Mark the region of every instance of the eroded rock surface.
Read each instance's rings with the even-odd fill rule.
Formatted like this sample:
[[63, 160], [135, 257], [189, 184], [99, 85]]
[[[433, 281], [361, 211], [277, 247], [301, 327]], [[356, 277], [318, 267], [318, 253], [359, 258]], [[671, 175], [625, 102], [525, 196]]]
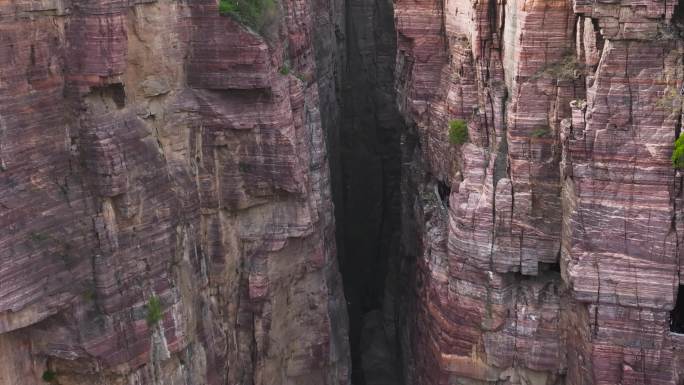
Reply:
[[[594, 2], [590, 1], [397, 1], [395, 10], [398, 34], [397, 85], [403, 117], [415, 127], [418, 149], [406, 154], [419, 171], [405, 174], [405, 214], [417, 220], [416, 227], [404, 226], [404, 253], [417, 259], [405, 340], [408, 382], [419, 384], [680, 384], [684, 379], [681, 357], [682, 336], [669, 330], [679, 283], [679, 240], [682, 231], [680, 173], [674, 171], [669, 158], [681, 125], [683, 40], [679, 34], [681, 6], [671, 2], [645, 1]], [[448, 123], [457, 118], [467, 122], [470, 140], [461, 146], [448, 141]], [[451, 187], [448, 208], [432, 190], [439, 182]], [[417, 246], [410, 239], [416, 235], [421, 239]]]
[[[347, 384], [349, 380], [346, 309], [336, 261], [329, 172], [320, 109], [335, 110], [329, 99], [321, 101], [317, 76], [332, 71], [325, 60], [316, 61], [313, 40], [334, 41], [333, 28], [324, 22], [314, 23], [313, 9], [324, 5], [298, 1], [284, 1], [269, 41], [218, 12], [216, 1], [110, 1], [82, 0], [36, 1], [13, 0], [0, 2], [0, 239], [0, 383], [10, 385], [41, 384], [43, 373], [53, 374], [58, 384]], [[161, 301], [161, 319], [149, 321], [149, 303], [154, 296]]]
[[[281, 1], [278, 19], [261, 35], [219, 13], [215, 0], [0, 0], [0, 269], [0, 385], [38, 385], [45, 375], [60, 385], [225, 384], [350, 384], [353, 357], [357, 384], [500, 384], [504, 385], [679, 384], [684, 382], [684, 292], [680, 290], [680, 239], [684, 232], [681, 171], [674, 171], [669, 158], [682, 121], [684, 5], [656, 0], [518, 0], [477, 2], [462, 0], [396, 0], [391, 26], [391, 3], [360, 0]], [[470, 139], [461, 145], [450, 141], [448, 127], [453, 120], [465, 121]], [[336, 238], [340, 243], [343, 282], [337, 270]], [[335, 192], [338, 233], [334, 228], [331, 190]], [[159, 315], [151, 310], [159, 298]]]

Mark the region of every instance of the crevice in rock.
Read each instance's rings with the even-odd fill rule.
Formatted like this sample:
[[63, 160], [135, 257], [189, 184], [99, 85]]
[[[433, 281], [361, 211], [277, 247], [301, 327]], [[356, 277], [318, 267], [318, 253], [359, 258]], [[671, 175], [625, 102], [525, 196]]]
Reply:
[[340, 90], [341, 102], [339, 141], [331, 149], [331, 172], [334, 185], [342, 187], [332, 191], [336, 210], [338, 256], [349, 316], [349, 336], [352, 364], [352, 381], [353, 385], [401, 384], [396, 336], [396, 314], [393, 303], [397, 275], [388, 273], [396, 269], [389, 264], [396, 263], [399, 247], [401, 216], [401, 135], [404, 130], [403, 123], [396, 106], [396, 92], [394, 88], [395, 57], [397, 44], [392, 3], [388, 1], [353, 0], [345, 2], [345, 50]]
[[684, 26], [684, 3], [683, 5], [681, 1], [677, 1], [679, 2], [675, 5], [674, 10], [671, 21], [674, 26], [678, 28], [680, 28]]
[[[601, 28], [599, 24], [599, 20], [595, 18], [590, 18], [591, 22], [593, 25], [595, 38], [596, 40], [596, 48], [598, 52], [602, 52], [604, 48], [605, 41], [603, 36], [600, 32]], [[598, 65], [597, 63], [594, 67], [594, 71]]]
[[670, 314], [670, 330], [675, 333], [684, 334], [684, 285], [679, 285], [676, 298], [676, 304], [674, 308]]
[[550, 271], [560, 273], [561, 271], [560, 264], [559, 262], [551, 263], [539, 262], [538, 265], [538, 271], [541, 273], [546, 271]]
[[99, 101], [104, 109], [105, 110], [123, 109], [125, 105], [126, 94], [125, 93], [124, 85], [120, 83], [116, 83], [97, 87], [92, 87], [90, 94], [86, 96], [86, 101], [94, 102]]
[[449, 207], [449, 199], [451, 192], [451, 188], [444, 182], [440, 180], [438, 180], [437, 185], [437, 191], [440, 198], [440, 199], [445, 207]]

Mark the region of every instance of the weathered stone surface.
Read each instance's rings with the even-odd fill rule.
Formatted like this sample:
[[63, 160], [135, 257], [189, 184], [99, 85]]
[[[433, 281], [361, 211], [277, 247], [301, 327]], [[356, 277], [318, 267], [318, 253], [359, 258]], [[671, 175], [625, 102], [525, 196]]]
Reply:
[[[283, 1], [266, 38], [227, 17], [219, 17], [215, 0], [0, 0], [0, 229], [0, 355], [0, 384], [40, 384], [43, 371], [55, 371], [59, 384], [349, 384], [350, 376], [346, 305], [354, 318], [351, 338], [369, 383], [397, 382], [391, 337], [400, 340], [406, 384], [681, 384], [684, 379], [684, 342], [674, 307], [681, 302], [682, 173], [671, 168], [672, 144], [681, 130], [683, 65], [682, 11], [676, 2], [628, 0], [395, 1], [396, 42], [388, 13], [391, 3], [348, 0]], [[330, 185], [351, 211], [338, 209], [347, 284], [363, 276], [345, 304], [337, 269]], [[450, 143], [448, 128], [453, 119], [467, 123], [468, 143]], [[147, 320], [152, 297], [161, 300], [159, 320]], [[334, 178], [329, 177], [327, 149], [332, 149]], [[347, 263], [356, 257], [370, 259], [369, 266]], [[386, 281], [368, 276], [387, 271]]]
[[[668, 86], [677, 87], [681, 84], [681, 42], [661, 41], [640, 42], [616, 40], [606, 40], [593, 84], [587, 88], [587, 105], [584, 115], [585, 124], [575, 139], [574, 133], [566, 144], [570, 176], [565, 178], [563, 201], [565, 206], [564, 231], [567, 237], [561, 250], [566, 280], [571, 285], [573, 298], [582, 303], [590, 303], [589, 312], [595, 319], [590, 327], [594, 334], [584, 342], [584, 355], [591, 355], [592, 373], [596, 383], [612, 383], [623, 377], [623, 383], [638, 384], [649, 378], [654, 383], [673, 384], [679, 382], [672, 359], [669, 326], [669, 311], [673, 309], [677, 292], [679, 265], [675, 226], [680, 227], [674, 204], [679, 195], [673, 187], [677, 182], [669, 159], [681, 111], [660, 107], [659, 100]], [[572, 366], [567, 377], [572, 379], [580, 369]]]
[[[673, 3], [619, 1], [615, 2], [545, 1], [469, 2], [450, 0], [442, 2], [398, 2], [395, 10], [399, 40], [397, 59], [399, 101], [405, 120], [415, 124], [420, 153], [410, 156], [426, 176], [407, 175], [404, 209], [412, 210], [417, 226], [404, 228], [403, 238], [420, 237], [414, 291], [404, 345], [410, 384], [478, 383], [529, 384], [681, 384], [681, 337], [669, 331], [670, 311], [674, 308], [679, 282], [678, 238], [681, 233], [679, 174], [673, 171], [669, 158], [681, 121], [682, 41], [678, 34], [679, 17]], [[451, 186], [448, 212], [435, 216], [436, 205], [421, 194], [434, 182]], [[449, 143], [448, 123], [456, 118], [467, 121], [470, 141], [462, 146]]]
[[[41, 384], [44, 370], [54, 371], [60, 384], [348, 384], [349, 376], [345, 305], [336, 263], [329, 175], [321, 117], [313, 38], [312, 3], [284, 1], [279, 31], [269, 42], [228, 17], [219, 16], [215, 1], [16, 1], [0, 3], [0, 227], [5, 229], [0, 238], [0, 384]], [[161, 320], [150, 323], [147, 318], [151, 296], [161, 299]], [[278, 72], [287, 59], [291, 75]]]

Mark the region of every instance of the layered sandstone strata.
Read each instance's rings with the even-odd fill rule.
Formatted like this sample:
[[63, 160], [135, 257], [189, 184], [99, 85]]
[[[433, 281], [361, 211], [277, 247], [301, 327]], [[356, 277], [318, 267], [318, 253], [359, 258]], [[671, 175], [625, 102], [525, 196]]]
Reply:
[[[329, 73], [330, 59], [318, 69], [313, 44], [313, 9], [324, 5], [284, 0], [270, 41], [227, 17], [220, 17], [215, 1], [35, 1], [13, 0], [0, 2], [0, 244], [0, 383], [11, 385], [40, 384], [46, 371], [60, 384], [348, 384], [349, 371], [345, 305], [336, 263], [329, 176], [320, 109], [334, 110], [336, 106], [319, 98], [317, 75]], [[159, 297], [162, 313], [159, 322], [146, 321], [150, 298]], [[334, 38], [330, 24], [320, 23], [315, 26], [323, 45]], [[286, 64], [292, 71], [279, 71]]]
[[[472, 2], [450, 0], [442, 1], [398, 1], [395, 8], [399, 46], [397, 60], [399, 103], [406, 120], [415, 125], [420, 148], [411, 158], [429, 175], [408, 174], [404, 185], [413, 189], [412, 201], [404, 205], [419, 222], [417, 228], [405, 229], [404, 238], [418, 234], [422, 241], [412, 252], [418, 253], [415, 292], [405, 344], [410, 352], [408, 376], [415, 384], [479, 383], [528, 384], [679, 384], [684, 378], [681, 371], [681, 336], [670, 331], [669, 322], [679, 284], [678, 239], [681, 235], [681, 176], [672, 169], [669, 157], [680, 128], [683, 45], [677, 24], [679, 17], [674, 3], [653, 1], [639, 2], [542, 1]], [[448, 121], [461, 118], [468, 123], [470, 142], [459, 146], [448, 142]], [[440, 205], [431, 187], [439, 182], [450, 186], [451, 197]]]
[[[684, 378], [684, 337], [670, 319], [677, 300], [683, 178], [669, 163], [672, 143], [680, 131], [684, 48], [677, 23], [683, 21], [677, 4], [652, 0], [603, 2], [555, 0], [463, 1], [399, 0], [395, 3], [397, 107], [409, 129], [405, 134], [394, 110], [391, 72], [394, 48], [388, 3], [357, 1], [282, 1], [279, 18], [265, 38], [217, 12], [215, 1], [125, 0], [13, 0], [0, 2], [0, 182], [0, 318], [0, 384], [39, 384], [43, 373], [53, 374], [58, 384], [346, 384], [350, 381], [346, 309], [336, 265], [330, 185], [336, 190], [340, 228], [354, 330], [351, 337], [371, 359], [357, 364], [375, 370], [369, 381], [385, 370], [392, 357], [359, 340], [363, 334], [390, 346], [395, 335], [402, 341], [407, 384], [680, 384]], [[449, 142], [447, 126], [454, 119], [467, 121], [469, 141], [461, 146]], [[161, 320], [148, 322], [150, 298], [161, 299]], [[329, 176], [326, 143], [333, 149], [333, 179]]]

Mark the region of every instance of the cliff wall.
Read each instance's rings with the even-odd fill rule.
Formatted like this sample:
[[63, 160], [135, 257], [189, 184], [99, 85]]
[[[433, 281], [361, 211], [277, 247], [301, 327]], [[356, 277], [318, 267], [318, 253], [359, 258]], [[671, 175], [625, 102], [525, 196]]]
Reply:
[[[684, 377], [684, 285], [680, 286], [682, 219], [682, 175], [671, 164], [672, 144], [681, 133], [684, 5], [653, 0], [588, 1], [584, 0], [398, 0], [394, 1], [324, 0], [277, 2], [276, 18], [258, 33], [219, 12], [215, 0], [0, 0], [0, 384], [121, 385], [174, 384], [306, 385], [573, 384], [682, 384]], [[449, 125], [465, 122], [469, 139], [462, 144], [450, 139]]]
[[[346, 309], [336, 261], [329, 171], [320, 110], [336, 109], [327, 90], [320, 98], [318, 76], [329, 83], [333, 60], [314, 51], [314, 34], [320, 46], [335, 44], [333, 23], [313, 17], [314, 10], [326, 8], [327, 4], [296, 1], [282, 1], [278, 21], [269, 27], [268, 40], [218, 13], [216, 1], [147, 1], [13, 0], [0, 2], [0, 246], [0, 383], [10, 385], [42, 384], [44, 374], [60, 384], [348, 384], [349, 378]], [[161, 305], [159, 321], [149, 316], [157, 297]]]
[[[407, 362], [407, 376], [416, 384], [487, 383], [510, 384], [680, 384], [684, 379], [681, 362], [681, 336], [673, 327], [680, 272], [681, 204], [681, 176], [668, 159], [681, 127], [682, 39], [679, 33], [681, 6], [669, 2], [647, 1], [462, 1], [397, 1], [395, 15], [398, 33], [397, 74], [398, 103], [407, 122], [413, 125], [418, 148], [409, 155], [416, 169], [402, 183], [410, 193], [403, 206], [418, 223], [403, 232], [406, 254], [417, 256], [405, 346], [413, 359]], [[448, 140], [448, 125], [455, 120], [466, 121], [470, 140], [459, 145]], [[450, 189], [446, 203], [433, 188], [441, 183]], [[421, 241], [416, 245], [410, 239], [417, 235]]]

